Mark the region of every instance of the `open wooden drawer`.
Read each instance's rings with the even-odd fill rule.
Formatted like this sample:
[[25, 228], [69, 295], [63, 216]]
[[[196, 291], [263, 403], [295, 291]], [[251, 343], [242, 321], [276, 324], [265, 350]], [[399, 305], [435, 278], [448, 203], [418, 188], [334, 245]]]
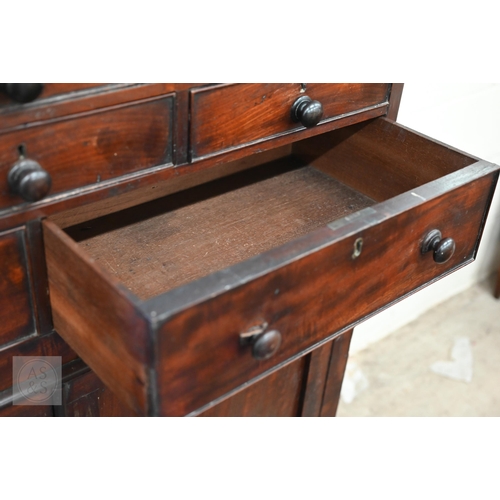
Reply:
[[[44, 221], [45, 246], [54, 324], [57, 331], [110, 388], [137, 412], [152, 415], [190, 415], [301, 355], [372, 314], [474, 259], [498, 174], [498, 167], [447, 147], [381, 117], [290, 145], [285, 157], [149, 203], [64, 229], [49, 220]], [[433, 237], [431, 245], [426, 239], [434, 229]]]

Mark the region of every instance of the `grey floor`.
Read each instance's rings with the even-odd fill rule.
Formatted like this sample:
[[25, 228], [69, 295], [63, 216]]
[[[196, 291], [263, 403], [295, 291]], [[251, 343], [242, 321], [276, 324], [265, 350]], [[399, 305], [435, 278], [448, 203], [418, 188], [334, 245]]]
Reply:
[[493, 297], [494, 281], [493, 277], [473, 287], [432, 309], [416, 320], [385, 338], [349, 358], [338, 413], [338, 417], [361, 416], [500, 416], [500, 301]]

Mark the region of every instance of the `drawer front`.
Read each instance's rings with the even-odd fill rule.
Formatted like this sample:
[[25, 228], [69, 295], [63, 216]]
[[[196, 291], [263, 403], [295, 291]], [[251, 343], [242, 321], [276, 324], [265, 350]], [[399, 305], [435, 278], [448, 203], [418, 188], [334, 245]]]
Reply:
[[[171, 296], [183, 311], [172, 315], [160, 326], [156, 340], [156, 361], [159, 413], [165, 415], [186, 415], [221, 397], [250, 379], [291, 360], [321, 341], [474, 259], [483, 222], [496, 180], [496, 172], [439, 196], [439, 182], [432, 183], [358, 213], [356, 217], [335, 223], [308, 236], [266, 254], [267, 269], [274, 262], [277, 267], [274, 271], [262, 273], [262, 259], [255, 259], [232, 267], [228, 277], [241, 276], [240, 284], [231, 284], [220, 274], [214, 278], [220, 283], [219, 293], [211, 290], [212, 298], [192, 300], [203, 292], [203, 284], [197, 283], [197, 291], [187, 285]], [[259, 361], [253, 358], [251, 347], [240, 345], [239, 334], [265, 322], [268, 330], [278, 330], [282, 337], [281, 346], [275, 355], [267, 360]], [[434, 228], [455, 240], [456, 250], [452, 258], [444, 264], [435, 264], [432, 253], [422, 254], [421, 247], [424, 238]], [[355, 257], [356, 241], [360, 238], [364, 239], [360, 255]], [[155, 302], [150, 307], [157, 310], [159, 303]], [[171, 302], [168, 307], [175, 309], [176, 304]], [[204, 282], [209, 286], [210, 277]]]
[[70, 190], [104, 182], [129, 173], [172, 162], [172, 118], [174, 98], [172, 94], [158, 98], [131, 103], [124, 106], [71, 116], [49, 125], [34, 126], [24, 130], [8, 133], [2, 136], [0, 147], [0, 209], [25, 202], [22, 198], [10, 190], [8, 183], [8, 174], [15, 163], [23, 156], [38, 163], [51, 177], [51, 187], [47, 197]]
[[26, 84], [30, 86], [28, 93], [22, 86], [24, 84], [17, 84], [16, 87], [6, 87], [7, 84], [0, 84], [0, 111], [7, 107], [22, 107], [29, 103], [34, 102], [38, 103], [48, 98], [88, 89], [105, 86], [105, 84], [89, 83], [48, 83], [43, 85], [38, 95], [32, 84]]
[[28, 269], [25, 239], [25, 232], [22, 228], [16, 231], [0, 234], [0, 349], [7, 344], [21, 340], [21, 339], [36, 334], [36, 329], [33, 311], [32, 294]]
[[[368, 108], [387, 105], [389, 84], [236, 84], [198, 89], [191, 92], [191, 155], [193, 159], [209, 156], [217, 153], [304, 129], [302, 125], [293, 121], [291, 117], [292, 106], [297, 99], [305, 95], [320, 102], [323, 107], [322, 123]], [[384, 107], [381, 114], [385, 112]]]

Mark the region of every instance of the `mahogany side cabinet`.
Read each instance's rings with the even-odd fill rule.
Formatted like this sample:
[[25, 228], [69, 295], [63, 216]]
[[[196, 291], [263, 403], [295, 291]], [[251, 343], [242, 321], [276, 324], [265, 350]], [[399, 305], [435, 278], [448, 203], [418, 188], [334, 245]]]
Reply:
[[[335, 416], [353, 328], [359, 322], [474, 260], [500, 168], [397, 124], [396, 119], [403, 86], [389, 83], [361, 84], [0, 84], [0, 416]], [[62, 361], [62, 404], [41, 406], [17, 405], [12, 366], [13, 356], [59, 356]]]

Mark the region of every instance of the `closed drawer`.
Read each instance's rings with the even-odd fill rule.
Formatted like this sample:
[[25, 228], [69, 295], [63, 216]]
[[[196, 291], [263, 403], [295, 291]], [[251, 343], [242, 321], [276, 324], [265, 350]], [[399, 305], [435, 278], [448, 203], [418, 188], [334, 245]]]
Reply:
[[9, 344], [21, 341], [22, 339], [36, 334], [36, 327], [33, 310], [33, 300], [28, 265], [24, 228], [0, 234], [0, 351]]
[[[160, 165], [168, 165], [172, 163], [172, 119], [174, 94], [135, 102], [123, 105], [61, 118], [50, 124], [43, 124], [22, 130], [4, 134], [0, 146], [0, 209], [27, 202], [8, 181], [9, 173], [15, 164], [23, 158], [36, 162], [50, 177], [50, 181], [44, 180], [44, 189], [50, 182], [50, 189], [43, 199], [50, 199], [58, 194], [78, 188], [107, 182], [124, 175]], [[24, 186], [30, 193], [29, 184]], [[32, 201], [38, 201], [40, 195]], [[26, 183], [31, 181], [27, 178]]]
[[84, 90], [92, 89], [98, 87], [105, 87], [107, 84], [87, 83], [49, 83], [45, 84], [0, 84], [0, 110], [7, 108], [25, 106], [29, 103], [34, 102], [39, 103], [50, 97], [59, 96]]
[[[474, 260], [484, 222], [498, 175], [498, 167], [446, 147], [383, 118], [296, 142], [282, 159], [144, 205], [63, 230], [50, 220], [43, 222], [52, 310], [56, 330], [111, 389], [138, 413], [169, 415], [197, 414], [250, 381], [254, 382], [399, 299]], [[421, 252], [425, 239], [434, 230], [441, 231], [434, 250]], [[448, 238], [454, 239], [455, 253], [448, 252], [452, 247]]]
[[320, 125], [364, 111], [378, 109], [380, 115], [386, 114], [390, 87], [389, 84], [238, 84], [226, 85], [198, 89], [191, 91], [191, 159], [196, 159], [283, 135], [304, 131], [304, 126], [292, 119], [291, 110], [296, 100], [305, 96], [321, 104], [323, 111]]

